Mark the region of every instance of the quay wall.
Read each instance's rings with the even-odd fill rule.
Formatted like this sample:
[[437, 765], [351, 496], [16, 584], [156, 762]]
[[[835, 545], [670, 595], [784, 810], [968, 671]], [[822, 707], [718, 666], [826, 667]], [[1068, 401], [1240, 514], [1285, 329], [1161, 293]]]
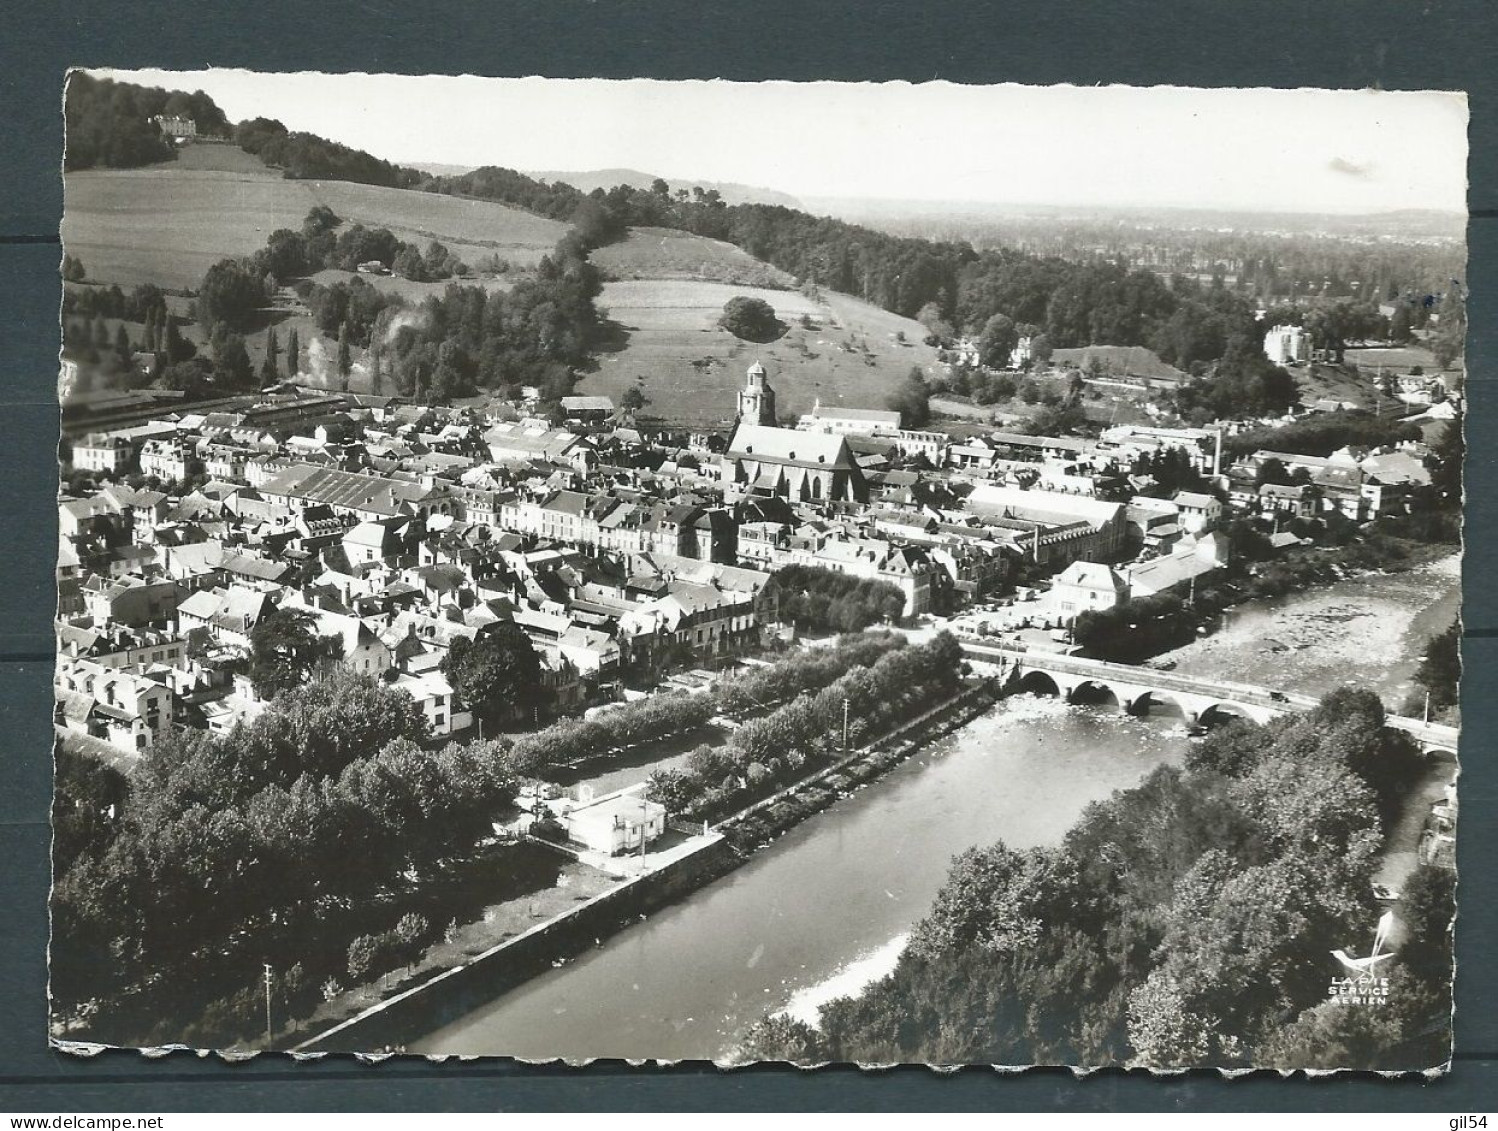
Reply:
[[644, 875], [631, 878], [491, 948], [462, 965], [442, 971], [294, 1047], [293, 1052], [374, 1052], [399, 1049], [412, 1035], [432, 1031], [463, 1016], [552, 967], [556, 960], [575, 956], [652, 911], [666, 905], [732, 869], [740, 860], [726, 841], [717, 839]]
[[[963, 725], [992, 706], [1000, 690], [988, 681], [964, 690], [879, 738], [867, 747], [750, 806], [715, 826], [725, 834], [641, 876], [633, 877], [483, 952], [468, 962], [434, 974], [292, 1048], [295, 1053], [398, 1051], [415, 1034], [430, 1032], [464, 1016], [551, 968], [558, 960], [576, 956], [648, 914], [670, 904], [730, 872], [761, 846], [736, 835], [747, 820], [759, 818], [758, 834], [782, 831], [835, 802], [837, 794], [820, 786], [827, 779], [841, 773], [865, 782], [887, 771], [917, 749]], [[772, 815], [778, 802], [808, 800], [809, 806], [788, 807], [782, 818]]]

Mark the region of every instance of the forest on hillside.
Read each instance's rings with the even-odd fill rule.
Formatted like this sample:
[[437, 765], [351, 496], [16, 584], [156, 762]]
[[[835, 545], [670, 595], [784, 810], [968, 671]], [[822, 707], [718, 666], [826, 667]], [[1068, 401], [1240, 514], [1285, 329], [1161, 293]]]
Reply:
[[[975, 249], [970, 242], [902, 236], [779, 205], [726, 203], [715, 189], [675, 189], [659, 178], [647, 189], [623, 185], [586, 194], [564, 183], [546, 183], [513, 170], [490, 166], [458, 175], [430, 176], [262, 117], [235, 125], [231, 135], [240, 146], [291, 178], [339, 179], [497, 202], [570, 223], [582, 244], [590, 248], [618, 241], [635, 227], [671, 228], [727, 242], [794, 276], [808, 289], [830, 288], [922, 322], [931, 341], [947, 345], [960, 335], [979, 338], [1001, 321], [1008, 333], [1043, 337], [1049, 350], [1096, 345], [1142, 346], [1196, 378], [1182, 411], [1206, 417], [1280, 408], [1292, 383], [1260, 364], [1261, 294], [1254, 287], [1131, 266], [1124, 255], [1078, 260], [1005, 248]], [[151, 89], [79, 75], [68, 85], [69, 167], [140, 164], [169, 157], [172, 150], [146, 118], [168, 108], [193, 115], [201, 130], [228, 131], [223, 114], [205, 95]], [[1265, 317], [1304, 323], [1317, 347], [1339, 347], [1353, 341], [1408, 337], [1439, 313], [1436, 348], [1444, 364], [1459, 356], [1465, 330], [1465, 294], [1454, 281], [1441, 296], [1406, 294], [1414, 280], [1392, 278], [1382, 260], [1364, 266], [1378, 286], [1307, 311], [1294, 307], [1269, 310]], [[1378, 300], [1388, 293], [1399, 297], [1394, 317], [1379, 312]], [[1336, 269], [1347, 276], [1364, 269], [1344, 255]]]
[[200, 134], [225, 134], [229, 125], [223, 112], [204, 92], [171, 91], [91, 76], [79, 70], [69, 74], [65, 97], [66, 145], [64, 167], [69, 171], [99, 167], [130, 168], [174, 159], [176, 151], [170, 139], [150, 120], [157, 115], [188, 117], [194, 121]]
[[1410, 932], [1386, 970], [1387, 1002], [1380, 1007], [1352, 1006], [1328, 996], [1339, 969], [1333, 950], [1366, 948], [1381, 914], [1371, 887], [1380, 845], [1423, 763], [1407, 736], [1384, 727], [1384, 709], [1372, 692], [1343, 689], [1328, 696], [1314, 710], [1263, 726], [1243, 721], [1221, 728], [1192, 750], [1185, 768], [1163, 767], [1138, 786], [1088, 808], [1059, 847], [1018, 851], [999, 843], [962, 853], [891, 975], [822, 1009], [820, 1029], [781, 1015], [764, 1020], [749, 1043], [750, 1057], [801, 1062], [1118, 1065], [1386, 1069], [1421, 1069], [1443, 1063], [1449, 1052], [1454, 874], [1425, 865], [1407, 883], [1400, 912]]

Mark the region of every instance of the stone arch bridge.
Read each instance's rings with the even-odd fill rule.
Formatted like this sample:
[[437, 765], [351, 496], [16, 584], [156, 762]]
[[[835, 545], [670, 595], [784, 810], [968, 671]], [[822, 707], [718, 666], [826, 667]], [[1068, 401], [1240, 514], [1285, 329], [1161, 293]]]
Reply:
[[[1141, 666], [1112, 663], [1059, 653], [1011, 648], [970, 637], [960, 639], [964, 653], [973, 660], [998, 666], [1007, 683], [1018, 689], [1057, 695], [1068, 702], [1114, 702], [1124, 713], [1147, 714], [1152, 706], [1176, 706], [1188, 725], [1207, 725], [1235, 715], [1263, 723], [1284, 714], [1307, 710], [1317, 705], [1317, 698], [1255, 685], [1205, 679]], [[1410, 733], [1425, 754], [1457, 752], [1458, 728], [1390, 714], [1385, 725]]]

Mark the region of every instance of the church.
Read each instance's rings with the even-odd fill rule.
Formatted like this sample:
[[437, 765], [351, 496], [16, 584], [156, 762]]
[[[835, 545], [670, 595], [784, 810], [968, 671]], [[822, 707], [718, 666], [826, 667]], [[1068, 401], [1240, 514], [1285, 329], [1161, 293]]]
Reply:
[[775, 395], [762, 365], [757, 362], [748, 370], [746, 385], [738, 394], [739, 418], [721, 463], [725, 493], [730, 500], [756, 495], [777, 495], [795, 502], [866, 502], [867, 485], [843, 436], [775, 427]]

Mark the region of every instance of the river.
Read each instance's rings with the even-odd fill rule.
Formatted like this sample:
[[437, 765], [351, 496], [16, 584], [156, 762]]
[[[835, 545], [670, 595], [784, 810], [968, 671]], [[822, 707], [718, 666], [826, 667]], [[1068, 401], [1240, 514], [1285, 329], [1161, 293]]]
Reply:
[[[670, 1060], [730, 1057], [746, 1029], [763, 1014], [783, 1010], [812, 1021], [822, 1002], [856, 990], [892, 967], [912, 926], [929, 907], [953, 855], [971, 846], [1001, 839], [1016, 848], [1057, 843], [1087, 804], [1134, 784], [1157, 765], [1180, 763], [1189, 742], [1177, 717], [1132, 718], [1107, 710], [1024, 696], [1012, 698], [835, 806], [798, 826], [731, 874], [606, 941], [605, 945], [510, 992], [434, 1033], [407, 1043], [411, 1052], [580, 1060], [602, 1057]], [[1233, 611], [1221, 632], [1175, 652], [1179, 670], [1318, 694], [1347, 682], [1376, 688], [1392, 706], [1401, 705], [1426, 639], [1446, 626], [1460, 604], [1460, 576], [1453, 557], [1409, 573], [1349, 579], [1305, 594], [1247, 604]]]
[[1460, 557], [1453, 555], [1406, 572], [1353, 577], [1298, 594], [1249, 602], [1228, 610], [1219, 630], [1170, 654], [1181, 673], [1270, 686], [1280, 690], [1318, 696], [1345, 684], [1377, 690], [1390, 710], [1399, 711], [1414, 688], [1413, 676], [1429, 640], [1448, 626], [1461, 608]]
[[529, 1059], [613, 1057], [666, 1060], [728, 1056], [748, 1026], [764, 1014], [789, 1007], [801, 1015], [813, 1014], [820, 1001], [853, 989], [892, 966], [904, 934], [929, 906], [955, 853], [1000, 839], [1018, 848], [1057, 843], [1087, 804], [1135, 783], [1157, 765], [1180, 762], [1188, 743], [1178, 717], [1142, 719], [1025, 696], [1002, 701], [993, 711], [923, 751], [878, 781], [803, 823], [729, 875], [610, 939], [605, 945], [516, 989], [459, 1021], [407, 1045], [412, 1052], [511, 1055]]

